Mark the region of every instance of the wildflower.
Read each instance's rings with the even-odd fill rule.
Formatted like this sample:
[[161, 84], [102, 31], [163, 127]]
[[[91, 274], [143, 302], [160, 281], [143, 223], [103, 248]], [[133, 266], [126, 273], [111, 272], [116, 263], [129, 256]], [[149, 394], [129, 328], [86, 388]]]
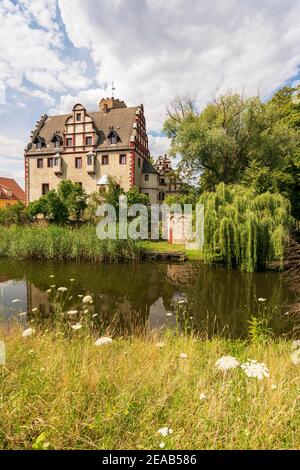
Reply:
[[172, 312], [168, 312], [167, 311], [166, 316], [172, 316], [173, 315]]
[[[99, 315], [97, 314], [93, 314], [92, 317], [93, 318], [97, 317]], [[84, 313], [88, 313], [90, 311], [86, 310], [85, 309]]]
[[300, 348], [296, 349], [291, 355], [291, 359], [293, 364], [296, 365], [300, 364]]
[[70, 282], [74, 282], [75, 280], [76, 279], [72, 278], [71, 277]]
[[271, 384], [271, 388], [272, 390], [276, 390], [277, 389], [277, 385], [275, 384]]
[[217, 360], [215, 364], [219, 370], [221, 370], [225, 371], [231, 369], [233, 369], [239, 366], [239, 362], [235, 357], [231, 356], [227, 355], [229, 356], [223, 356], [219, 359]]
[[182, 305], [180, 304], [185, 304], [187, 301], [185, 299], [180, 299], [178, 302], [178, 304]]
[[78, 330], [82, 328], [82, 324], [80, 323], [76, 323], [75, 325], [71, 325], [71, 328], [74, 330]]
[[94, 343], [96, 346], [105, 345], [112, 343], [112, 341], [113, 341], [111, 337], [102, 337], [100, 338]]
[[78, 311], [76, 310], [71, 310], [66, 313], [71, 316], [79, 314], [78, 313]]
[[162, 348], [166, 345], [165, 344], [164, 342], [158, 342], [157, 344], [156, 342], [156, 347], [161, 348]]
[[32, 309], [33, 314], [34, 313], [38, 311], [38, 308], [36, 307]]
[[87, 295], [83, 297], [82, 302], [85, 303], [92, 303], [93, 301], [92, 297], [89, 295]]
[[59, 287], [57, 290], [60, 292], [66, 292], [68, 289], [65, 287]]
[[261, 297], [257, 299], [259, 302], [264, 302], [268, 299], [264, 298], [261, 298]]
[[249, 361], [241, 365], [241, 367], [246, 375], [249, 377], [256, 378], [260, 380], [261, 380], [265, 377], [269, 377], [270, 375], [269, 371], [267, 367], [264, 363], [259, 363], [255, 360], [247, 360]]
[[164, 428], [160, 428], [157, 432], [159, 434], [164, 437], [165, 437], [172, 434], [173, 432], [173, 430], [172, 429], [167, 427], [162, 427]]
[[160, 442], [159, 446], [161, 449], [165, 448], [165, 442]]
[[296, 349], [300, 348], [300, 340], [294, 340], [292, 343], [291, 348], [292, 350], [296, 350]]
[[73, 298], [73, 296], [69, 296], [68, 299], [68, 300], [72, 300]]
[[[89, 309], [85, 309], [83, 312], [84, 314], [88, 314], [89, 313]], [[96, 315], [97, 315], [97, 314], [96, 313]]]
[[27, 314], [27, 312], [23, 312], [19, 314], [20, 317], [28, 315]]
[[49, 289], [45, 292], [50, 293], [52, 292], [52, 291], [51, 287], [50, 289]]
[[27, 328], [29, 329], [24, 330], [22, 334], [22, 337], [29, 337], [35, 334], [35, 329], [31, 328]]
[[206, 394], [204, 393], [200, 393], [199, 398], [201, 401], [205, 400], [206, 398]]
[[185, 353], [181, 353], [180, 352], [179, 357], [183, 359], [187, 359], [188, 357], [189, 356]]
[[57, 286], [55, 285], [50, 285], [50, 288], [55, 288]]
[[54, 274], [49, 276], [50, 278], [54, 278], [56, 276]]
[[15, 299], [10, 302], [12, 303], [16, 303], [21, 301], [19, 299]]
[[83, 295], [82, 294], [78, 294], [78, 295], [79, 298], [83, 298]]

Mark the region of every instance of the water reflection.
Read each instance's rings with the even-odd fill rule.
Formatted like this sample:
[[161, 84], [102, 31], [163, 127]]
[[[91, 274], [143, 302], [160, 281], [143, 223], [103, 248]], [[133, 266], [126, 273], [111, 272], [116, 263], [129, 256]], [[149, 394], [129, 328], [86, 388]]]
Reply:
[[[74, 307], [79, 300], [78, 295], [90, 294], [94, 300], [94, 312], [104, 321], [110, 323], [113, 319], [116, 329], [129, 332], [135, 328], [147, 324], [152, 328], [159, 328], [165, 325], [173, 326], [175, 322], [174, 301], [185, 297], [196, 328], [208, 331], [209, 335], [226, 331], [232, 337], [244, 337], [247, 333], [247, 322], [251, 314], [257, 313], [258, 308], [257, 297], [265, 297], [274, 311], [272, 326], [277, 335], [292, 330], [293, 323], [288, 315], [284, 315], [288, 305], [294, 301], [280, 273], [269, 272], [250, 274], [237, 271], [229, 271], [220, 267], [189, 263], [182, 264], [150, 263], [111, 265], [89, 264], [59, 264], [36, 262], [14, 262], [0, 260], [0, 312], [7, 320], [21, 311], [30, 311], [36, 307], [46, 316], [51, 315], [52, 307], [46, 292], [50, 285], [71, 287], [69, 307]], [[50, 278], [53, 273], [56, 278]], [[13, 299], [19, 302], [12, 303]]]

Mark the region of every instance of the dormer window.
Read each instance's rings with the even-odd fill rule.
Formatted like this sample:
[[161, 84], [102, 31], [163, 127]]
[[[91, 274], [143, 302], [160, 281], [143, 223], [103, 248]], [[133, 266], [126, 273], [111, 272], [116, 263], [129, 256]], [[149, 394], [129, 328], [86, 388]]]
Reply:
[[54, 132], [52, 136], [51, 141], [53, 143], [53, 147], [57, 149], [58, 148], [60, 148], [63, 142], [62, 136], [57, 132]]
[[120, 139], [116, 131], [112, 129], [111, 129], [107, 137], [108, 137], [108, 138], [110, 142], [110, 144], [117, 144]]
[[36, 148], [39, 149], [43, 148], [42, 147], [42, 144], [39, 140], [36, 144]]
[[76, 121], [79, 122], [81, 121], [81, 113], [76, 113]]
[[60, 141], [58, 140], [54, 140], [54, 148], [60, 148]]
[[41, 148], [45, 147], [45, 142], [44, 138], [43, 138], [39, 136], [38, 136], [35, 141], [36, 147], [36, 149], [43, 149]]

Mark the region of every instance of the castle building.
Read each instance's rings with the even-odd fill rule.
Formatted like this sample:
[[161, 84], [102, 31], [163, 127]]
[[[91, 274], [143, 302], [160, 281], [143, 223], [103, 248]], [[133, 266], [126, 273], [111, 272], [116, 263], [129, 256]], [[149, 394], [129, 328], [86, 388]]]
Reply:
[[56, 188], [62, 179], [67, 179], [79, 184], [90, 194], [107, 185], [109, 176], [114, 178], [126, 192], [135, 185], [142, 193], [147, 194], [151, 203], [159, 203], [164, 197], [164, 185], [159, 184], [161, 180], [159, 170], [151, 164], [143, 105], [128, 108], [124, 102], [114, 98], [105, 98], [100, 101], [98, 112], [89, 112], [80, 104], [76, 104], [70, 114], [52, 116], [42, 115], [31, 134], [30, 141], [25, 150], [25, 190], [27, 203], [34, 201], [51, 190]]

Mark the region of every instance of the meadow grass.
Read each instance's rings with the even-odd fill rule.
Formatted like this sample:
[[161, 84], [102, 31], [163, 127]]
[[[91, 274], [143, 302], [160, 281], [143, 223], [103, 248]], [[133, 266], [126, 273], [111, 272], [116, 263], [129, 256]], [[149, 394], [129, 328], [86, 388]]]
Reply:
[[[35, 335], [23, 339], [20, 325], [1, 325], [0, 338], [6, 345], [6, 365], [0, 366], [1, 389], [0, 398], [0, 449], [158, 449], [161, 442], [169, 449], [300, 449], [300, 414], [299, 405], [300, 367], [293, 364], [290, 357], [291, 342], [281, 339], [252, 343], [215, 338], [211, 340], [177, 334], [173, 332], [146, 332], [136, 337], [115, 338], [111, 344], [95, 347], [97, 336], [84, 329], [67, 333], [56, 326], [45, 330], [37, 328]], [[215, 362], [224, 354], [234, 355], [241, 363], [249, 358], [266, 363], [271, 376], [262, 380], [247, 377], [240, 367], [224, 372], [217, 369]], [[156, 432], [165, 425], [174, 431], [165, 438]], [[188, 358], [181, 358], [180, 353], [185, 353]]]
[[0, 231], [0, 257], [19, 259], [65, 260], [86, 261], [98, 262], [99, 261], [132, 261], [140, 259], [143, 254], [143, 249], [132, 240], [99, 240], [96, 234], [96, 228], [92, 225], [85, 225], [79, 228], [73, 228], [64, 226], [50, 225], [46, 227], [37, 226], [22, 226], [2, 227]]

